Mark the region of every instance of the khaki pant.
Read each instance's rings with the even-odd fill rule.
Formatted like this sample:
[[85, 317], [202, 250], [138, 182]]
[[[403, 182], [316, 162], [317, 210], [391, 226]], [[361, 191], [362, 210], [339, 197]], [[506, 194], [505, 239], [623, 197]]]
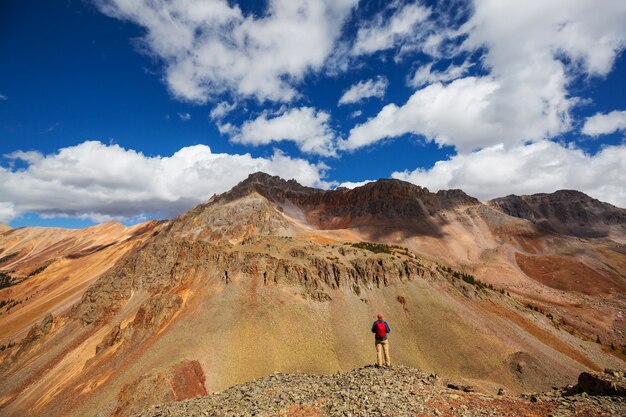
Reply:
[[391, 366], [389, 351], [389, 347], [388, 340], [380, 341], [376, 340], [375, 343], [377, 354], [377, 365], [382, 367], [383, 363], [383, 352], [384, 350], [385, 366]]

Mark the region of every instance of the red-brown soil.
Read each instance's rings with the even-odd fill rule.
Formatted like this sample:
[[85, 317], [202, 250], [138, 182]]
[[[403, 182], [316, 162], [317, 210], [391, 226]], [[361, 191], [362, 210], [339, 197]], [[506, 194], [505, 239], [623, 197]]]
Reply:
[[614, 293], [621, 294], [626, 293], [626, 280], [610, 270], [599, 271], [591, 268], [583, 263], [569, 258], [558, 256], [529, 256], [516, 252], [515, 257], [517, 263], [525, 274], [543, 284], [556, 289], [569, 292], [573, 291], [589, 295], [598, 296]]

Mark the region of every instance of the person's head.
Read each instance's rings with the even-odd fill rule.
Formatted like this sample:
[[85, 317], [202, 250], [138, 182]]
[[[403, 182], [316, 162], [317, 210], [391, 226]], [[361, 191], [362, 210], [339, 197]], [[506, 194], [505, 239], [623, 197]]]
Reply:
[[384, 314], [380, 313], [377, 315], [378, 320], [382, 320], [383, 319], [383, 315]]

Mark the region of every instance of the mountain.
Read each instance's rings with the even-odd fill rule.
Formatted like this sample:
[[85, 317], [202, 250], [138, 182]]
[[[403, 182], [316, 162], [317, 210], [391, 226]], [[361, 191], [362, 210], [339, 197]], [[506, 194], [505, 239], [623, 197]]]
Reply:
[[111, 268], [122, 256], [138, 247], [159, 227], [159, 223], [154, 221], [130, 227], [126, 227], [120, 223], [110, 222], [80, 230], [38, 227], [10, 229], [0, 234], [0, 270], [3, 278], [0, 287], [0, 299], [5, 303], [0, 318], [0, 346], [25, 336], [29, 329], [48, 313], [58, 314], [79, 301], [86, 288], [93, 283], [101, 273]]
[[572, 190], [560, 190], [550, 194], [539, 194], [518, 196], [512, 195], [491, 200], [489, 204], [512, 216], [528, 220], [549, 231], [580, 237], [604, 237], [615, 234], [623, 236], [626, 232], [626, 210], [592, 198], [581, 192]]
[[[391, 348], [393, 362], [435, 372], [490, 394], [503, 388], [512, 393], [547, 390], [573, 382], [582, 371], [624, 367], [626, 263], [620, 219], [603, 238], [572, 236], [511, 214], [494, 203], [484, 204], [459, 190], [436, 192], [397, 180], [380, 180], [355, 189], [319, 190], [258, 172], [228, 191], [167, 222], [139, 225], [132, 229], [100, 225], [90, 232], [26, 228], [0, 234], [0, 248], [12, 258], [0, 265], [12, 285], [0, 291], [0, 299], [14, 298], [17, 303], [0, 317], [3, 350], [0, 354], [0, 415], [77, 415], [128, 416], [157, 403], [206, 395], [275, 372], [337, 373], [358, 368], [373, 361], [371, 322], [381, 310], [392, 326]], [[39, 322], [28, 329], [14, 324], [20, 316]], [[28, 278], [28, 274], [48, 261], [51, 266]], [[75, 292], [56, 291], [54, 285], [67, 285]]]

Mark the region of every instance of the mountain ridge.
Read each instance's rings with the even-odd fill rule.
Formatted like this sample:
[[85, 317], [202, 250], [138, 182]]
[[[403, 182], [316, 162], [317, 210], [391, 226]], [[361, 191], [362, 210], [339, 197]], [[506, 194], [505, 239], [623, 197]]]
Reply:
[[325, 190], [302, 186], [295, 179], [287, 180], [261, 172], [257, 172], [250, 175], [230, 190], [216, 197], [219, 198], [235, 199], [252, 190], [256, 191], [268, 198], [277, 200], [288, 199], [298, 200], [303, 204], [319, 204], [324, 197], [331, 201], [342, 203], [346, 201], [361, 201], [380, 194], [397, 198], [415, 198], [424, 197], [428, 200], [438, 200], [437, 203], [442, 207], [450, 208], [457, 204], [478, 204], [478, 200], [469, 196], [459, 189], [441, 190], [436, 193], [432, 193], [426, 188], [402, 180], [382, 178], [351, 189], [343, 187], [332, 190]]
[[541, 193], [520, 196], [512, 195], [490, 200], [487, 204], [497, 208], [512, 216], [528, 220], [548, 231], [580, 237], [607, 237], [615, 227], [622, 233], [626, 233], [626, 210], [593, 198], [579, 191], [573, 190], [559, 190], [552, 193]]

